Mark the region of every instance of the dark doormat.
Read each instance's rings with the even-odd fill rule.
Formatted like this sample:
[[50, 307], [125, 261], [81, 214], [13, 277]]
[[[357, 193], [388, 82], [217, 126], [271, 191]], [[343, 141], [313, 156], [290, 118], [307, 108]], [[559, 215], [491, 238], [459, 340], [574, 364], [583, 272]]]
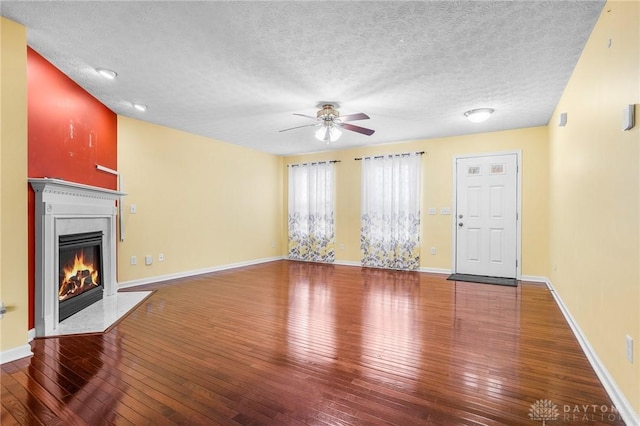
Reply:
[[480, 283], [500, 285], [509, 286], [517, 286], [517, 279], [513, 278], [506, 278], [483, 276], [463, 274], [451, 274], [446, 280]]

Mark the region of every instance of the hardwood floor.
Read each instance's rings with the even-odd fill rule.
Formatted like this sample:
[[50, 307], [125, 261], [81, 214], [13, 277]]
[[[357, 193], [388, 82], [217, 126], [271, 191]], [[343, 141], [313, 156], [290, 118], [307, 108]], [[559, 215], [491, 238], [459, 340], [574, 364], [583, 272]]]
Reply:
[[548, 424], [623, 424], [618, 416], [602, 409], [612, 405], [545, 285], [526, 283], [511, 287], [446, 281], [444, 275], [280, 261], [135, 288], [158, 290], [133, 312], [105, 334], [36, 339], [32, 344], [35, 356], [2, 365], [1, 383], [2, 425], [74, 424], [232, 424], [255, 425], [453, 424], [526, 425], [542, 424], [542, 418], [531, 419], [532, 405], [543, 399], [556, 406], [558, 418]]

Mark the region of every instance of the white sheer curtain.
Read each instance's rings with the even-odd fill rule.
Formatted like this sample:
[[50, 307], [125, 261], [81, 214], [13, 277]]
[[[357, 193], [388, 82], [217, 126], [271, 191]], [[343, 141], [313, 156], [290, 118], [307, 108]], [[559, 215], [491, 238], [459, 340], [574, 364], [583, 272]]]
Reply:
[[292, 259], [319, 262], [334, 262], [335, 258], [334, 213], [334, 163], [328, 162], [324, 163], [318, 163], [295, 165], [289, 167], [288, 192], [288, 256]]
[[362, 206], [361, 229], [361, 249], [363, 266], [411, 270], [419, 268], [420, 246], [419, 240], [420, 228], [420, 196], [421, 158], [419, 154], [378, 157], [362, 160]]

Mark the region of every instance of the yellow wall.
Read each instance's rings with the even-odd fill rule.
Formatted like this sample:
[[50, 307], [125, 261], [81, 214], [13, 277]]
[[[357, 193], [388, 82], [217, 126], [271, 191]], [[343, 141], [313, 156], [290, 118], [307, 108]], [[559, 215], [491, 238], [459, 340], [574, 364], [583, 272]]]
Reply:
[[[274, 257], [281, 255], [282, 181], [282, 159], [276, 156], [129, 118], [118, 116], [118, 168], [123, 178], [123, 191], [129, 194], [124, 198], [125, 241], [118, 246], [118, 282], [173, 274]], [[152, 255], [155, 261], [149, 267], [144, 264], [144, 255]], [[131, 267], [129, 258], [133, 255], [137, 256], [138, 264]], [[164, 253], [164, 262], [157, 261], [159, 253]], [[137, 213], [130, 213], [131, 204], [136, 205]]]
[[10, 310], [0, 322], [0, 352], [27, 345], [28, 319], [27, 218], [27, 93], [26, 66], [26, 29], [20, 25], [0, 17], [0, 40], [1, 45], [0, 72], [0, 122], [2, 123], [0, 132], [0, 298]]
[[[408, 152], [423, 151], [423, 176], [421, 256], [421, 267], [426, 268], [450, 270], [452, 266], [452, 215], [439, 215], [441, 207], [452, 207], [453, 183], [453, 158], [457, 155], [522, 150], [522, 275], [546, 276], [548, 268], [547, 250], [548, 208], [546, 190], [548, 183], [548, 162], [547, 127], [538, 127], [510, 131], [496, 132], [351, 149], [324, 153], [285, 157], [285, 165], [310, 161], [341, 160], [336, 166], [336, 261], [360, 263], [360, 162], [353, 159], [357, 157]], [[285, 168], [283, 212], [287, 211], [286, 199], [287, 177]], [[437, 207], [438, 215], [427, 215], [428, 207]], [[286, 241], [286, 217], [283, 226], [283, 241]], [[436, 255], [430, 255], [430, 247], [436, 247]], [[344, 250], [340, 250], [340, 244], [344, 244]]]
[[[338, 261], [359, 262], [360, 164], [354, 157], [424, 150], [422, 268], [451, 269], [451, 216], [427, 215], [427, 207], [452, 207], [452, 158], [459, 154], [522, 150], [523, 167], [522, 255], [524, 275], [548, 276], [600, 358], [636, 411], [640, 412], [640, 228], [640, 124], [627, 133], [620, 130], [623, 105], [640, 103], [640, 1], [607, 3], [548, 127], [543, 127], [394, 144], [282, 158], [124, 117], [118, 117], [119, 169], [123, 176], [125, 196], [125, 241], [118, 246], [118, 278], [120, 282], [148, 278], [277, 256], [286, 254], [286, 164], [315, 160], [342, 160], [337, 164], [336, 237]], [[0, 352], [26, 345], [27, 317], [27, 239], [26, 30], [1, 17], [2, 53], [0, 68], [1, 109], [0, 182], [0, 297], [12, 310], [0, 323]], [[625, 360], [625, 334], [635, 340], [634, 365]], [[560, 128], [556, 125], [560, 111], [568, 113], [568, 126]], [[155, 256], [152, 266], [143, 265], [146, 253]], [[129, 265], [130, 255], [138, 256], [138, 266]], [[137, 205], [137, 214], [129, 213], [130, 204]], [[157, 262], [158, 253], [165, 253], [165, 262]], [[435, 257], [429, 254], [430, 247], [438, 248]]]
[[[640, 283], [639, 247], [640, 201], [639, 156], [640, 133], [638, 124], [632, 131], [621, 132], [623, 107], [628, 104], [640, 104], [640, 2], [607, 2], [550, 122], [550, 279], [597, 354], [637, 412], [640, 412]], [[634, 365], [625, 359], [625, 335], [631, 336], [635, 341]], [[567, 127], [557, 127], [558, 115], [564, 111], [568, 114]]]

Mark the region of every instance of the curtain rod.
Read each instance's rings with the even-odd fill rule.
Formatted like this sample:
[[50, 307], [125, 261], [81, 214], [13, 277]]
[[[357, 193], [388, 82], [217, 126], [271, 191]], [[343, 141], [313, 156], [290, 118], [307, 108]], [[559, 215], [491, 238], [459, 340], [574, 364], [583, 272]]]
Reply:
[[[370, 159], [379, 159], [387, 157], [392, 158], [392, 157], [407, 156], [412, 154], [413, 153], [403, 153], [399, 154], [395, 154], [385, 155], [370, 157], [358, 157], [354, 158], [354, 160], [359, 161], [365, 159], [365, 160]], [[418, 155], [422, 155], [425, 154], [425, 151], [421, 151], [420, 152], [416, 152], [413, 154]]]
[[342, 161], [340, 160], [331, 160], [329, 161], [324, 161], [308, 163], [290, 164], [287, 165], [287, 167], [294, 167], [306, 165], [326, 164], [327, 163], [337, 163]]

